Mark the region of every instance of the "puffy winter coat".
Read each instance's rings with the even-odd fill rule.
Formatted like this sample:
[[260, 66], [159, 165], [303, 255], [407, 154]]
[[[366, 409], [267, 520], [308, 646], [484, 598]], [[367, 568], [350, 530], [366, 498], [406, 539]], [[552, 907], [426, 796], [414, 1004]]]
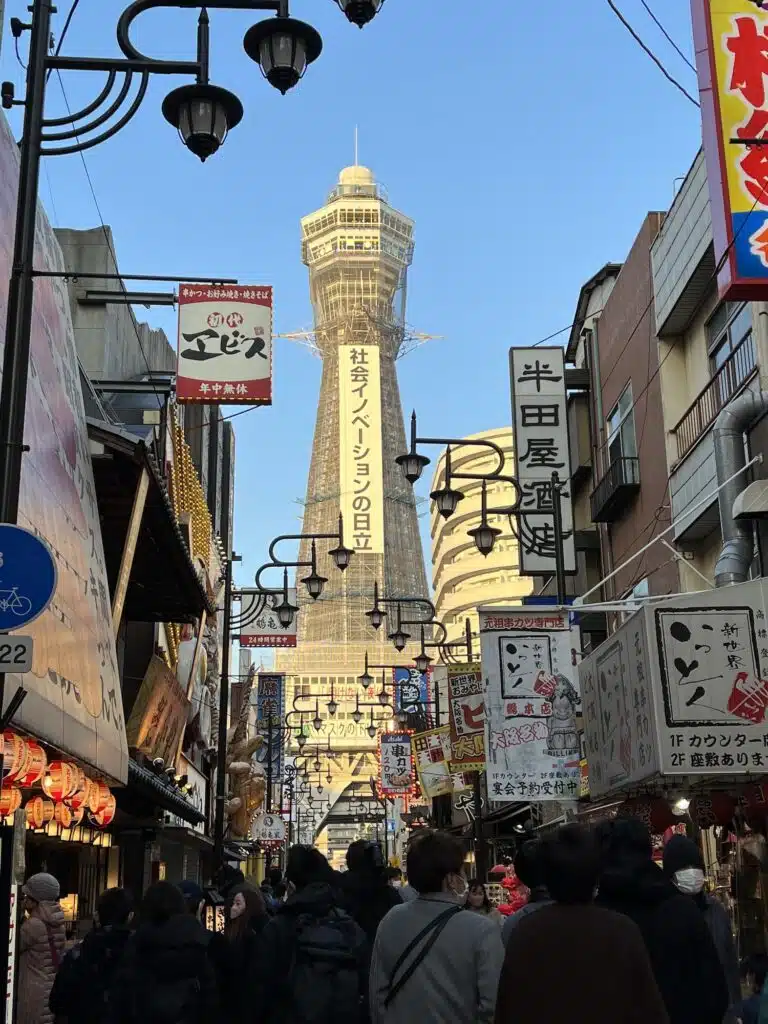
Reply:
[[21, 926], [17, 1014], [17, 1024], [53, 1024], [53, 1014], [49, 1007], [49, 998], [56, 974], [65, 952], [65, 915], [59, 903], [46, 901], [37, 904]]

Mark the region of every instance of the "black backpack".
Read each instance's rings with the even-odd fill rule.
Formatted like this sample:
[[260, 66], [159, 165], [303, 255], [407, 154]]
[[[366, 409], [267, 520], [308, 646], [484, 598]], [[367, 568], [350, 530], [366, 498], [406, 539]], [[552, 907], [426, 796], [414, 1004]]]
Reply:
[[199, 979], [194, 977], [187, 977], [168, 979], [146, 972], [140, 972], [133, 994], [132, 1021], [136, 1024], [199, 1024], [204, 1024], [201, 1020], [201, 987]]
[[323, 916], [303, 914], [296, 918], [293, 942], [293, 959], [287, 983], [287, 991], [290, 1013], [287, 1018], [294, 1024], [359, 1024], [365, 1011], [365, 971], [367, 944], [365, 933], [349, 915], [340, 909], [332, 908]]

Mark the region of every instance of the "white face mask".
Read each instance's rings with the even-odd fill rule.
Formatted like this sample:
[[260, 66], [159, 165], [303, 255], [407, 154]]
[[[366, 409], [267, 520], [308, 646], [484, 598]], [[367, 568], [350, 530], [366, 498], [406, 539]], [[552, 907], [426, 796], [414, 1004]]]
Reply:
[[705, 877], [704, 872], [698, 868], [687, 868], [674, 873], [674, 883], [681, 892], [692, 895], [700, 893], [704, 887]]

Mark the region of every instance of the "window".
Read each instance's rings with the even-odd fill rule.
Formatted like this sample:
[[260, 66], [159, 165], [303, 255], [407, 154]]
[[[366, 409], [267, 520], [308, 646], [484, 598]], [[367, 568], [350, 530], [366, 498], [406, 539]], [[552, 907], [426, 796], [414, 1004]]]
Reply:
[[752, 334], [752, 319], [751, 306], [746, 303], [732, 303], [722, 303], [707, 325], [707, 335], [711, 369], [713, 374], [721, 367], [736, 348]]
[[637, 458], [637, 453], [632, 395], [631, 381], [622, 394], [607, 420], [607, 441], [609, 466], [623, 458]]

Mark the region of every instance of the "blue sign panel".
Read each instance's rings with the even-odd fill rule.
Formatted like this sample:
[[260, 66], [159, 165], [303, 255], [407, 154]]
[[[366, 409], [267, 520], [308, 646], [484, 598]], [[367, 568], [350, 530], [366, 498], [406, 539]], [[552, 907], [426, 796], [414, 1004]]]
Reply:
[[281, 674], [258, 674], [257, 679], [257, 731], [264, 739], [264, 744], [257, 753], [256, 760], [266, 768], [271, 736], [272, 779], [276, 780], [281, 777], [283, 764], [282, 724], [285, 712], [285, 677]]
[[35, 534], [23, 528], [8, 524], [0, 524], [0, 632], [17, 630], [36, 619], [48, 608], [56, 589], [57, 577], [56, 564], [48, 545]]
[[396, 710], [412, 714], [428, 711], [427, 703], [429, 699], [429, 689], [428, 674], [420, 672], [415, 668], [400, 667], [394, 669], [394, 678], [396, 694]]

